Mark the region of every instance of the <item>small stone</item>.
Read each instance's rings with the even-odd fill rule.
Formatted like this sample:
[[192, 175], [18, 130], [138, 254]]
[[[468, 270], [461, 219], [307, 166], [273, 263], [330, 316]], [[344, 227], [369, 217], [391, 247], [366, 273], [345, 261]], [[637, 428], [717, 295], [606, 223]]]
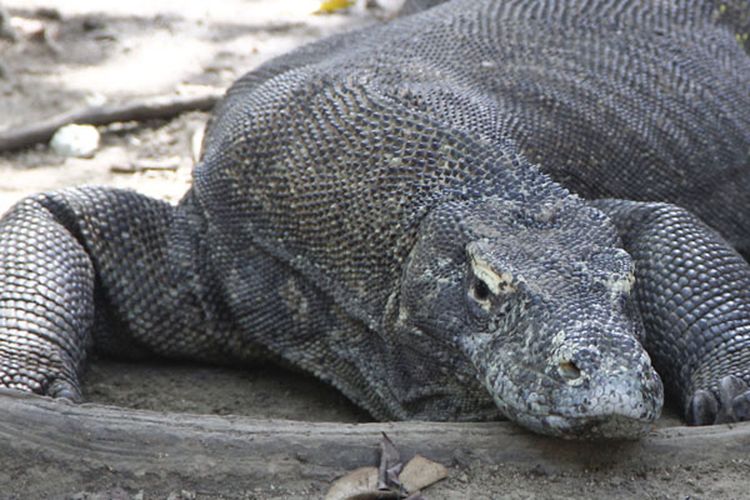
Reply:
[[46, 31], [46, 27], [44, 23], [34, 19], [18, 17], [12, 17], [10, 20], [10, 26], [18, 33], [29, 39], [39, 41], [43, 41]]
[[100, 135], [97, 129], [90, 125], [80, 125], [72, 124], [59, 128], [50, 141], [50, 145], [55, 152], [64, 156], [81, 157], [91, 157], [99, 147]]

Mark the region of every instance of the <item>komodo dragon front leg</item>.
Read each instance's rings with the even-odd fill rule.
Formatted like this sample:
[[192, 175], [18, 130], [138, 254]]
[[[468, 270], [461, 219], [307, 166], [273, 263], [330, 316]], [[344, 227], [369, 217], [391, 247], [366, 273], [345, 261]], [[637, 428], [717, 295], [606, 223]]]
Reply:
[[[200, 302], [198, 295], [211, 290], [198, 284], [192, 256], [195, 243], [188, 237], [189, 211], [178, 212], [167, 203], [132, 192], [113, 189], [88, 187], [37, 195], [20, 201], [0, 222], [0, 386], [75, 400], [81, 399], [79, 378], [92, 343], [101, 352], [132, 358], [143, 356], [147, 352], [170, 356], [204, 359], [218, 358], [212, 332], [221, 314], [212, 310], [212, 301]], [[175, 230], [181, 234], [170, 239]]]
[[637, 202], [617, 200], [597, 200], [595, 205], [607, 213], [618, 228], [625, 247], [635, 261], [636, 271], [635, 296], [643, 319], [646, 332], [645, 346], [668, 391], [678, 400], [689, 424], [700, 425], [748, 420], [750, 416], [750, 393], [746, 382], [750, 380], [750, 350], [742, 348], [750, 336], [750, 268], [745, 260], [720, 236], [687, 211], [671, 204]]

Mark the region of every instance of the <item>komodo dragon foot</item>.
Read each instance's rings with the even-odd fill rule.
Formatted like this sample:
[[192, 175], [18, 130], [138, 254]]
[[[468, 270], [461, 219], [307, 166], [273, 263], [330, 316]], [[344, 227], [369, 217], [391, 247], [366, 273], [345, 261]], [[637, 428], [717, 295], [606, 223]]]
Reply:
[[688, 403], [686, 414], [686, 421], [692, 425], [707, 425], [745, 421], [750, 420], [750, 389], [747, 383], [739, 377], [732, 375], [721, 378], [718, 387], [718, 391], [714, 391], [702, 389], [696, 390]]
[[680, 400], [688, 425], [702, 425], [750, 420], [750, 352], [740, 347], [750, 334], [750, 266], [726, 241], [690, 213], [673, 205], [662, 203], [644, 203], [616, 200], [598, 200], [595, 205], [606, 212], [617, 226], [626, 248], [636, 262], [636, 297], [643, 319], [646, 332], [644, 343], [658, 372], [662, 375], [667, 391]]

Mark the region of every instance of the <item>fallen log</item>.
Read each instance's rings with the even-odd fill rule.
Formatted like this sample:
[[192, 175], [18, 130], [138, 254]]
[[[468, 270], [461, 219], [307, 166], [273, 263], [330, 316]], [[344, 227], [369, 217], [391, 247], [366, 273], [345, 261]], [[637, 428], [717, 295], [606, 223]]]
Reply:
[[615, 468], [621, 471], [657, 468], [667, 463], [716, 465], [733, 460], [745, 460], [750, 446], [750, 423], [704, 427], [674, 427], [658, 429], [640, 441], [606, 443], [563, 441], [532, 434], [508, 422], [464, 423], [408, 422], [351, 424], [249, 419], [245, 417], [163, 413], [90, 404], [75, 405], [67, 402], [0, 389], [0, 485], [13, 474], [23, 478], [42, 468], [67, 478], [60, 490], [50, 489], [49, 494], [69, 493], [71, 484], [100, 488], [150, 476], [149, 485], [159, 484], [168, 489], [176, 485], [197, 484], [210, 489], [230, 481], [234, 485], [255, 485], [268, 482], [301, 484], [307, 481], [327, 482], [353, 468], [376, 464], [381, 433], [386, 432], [406, 457], [417, 453], [451, 467], [475, 461], [544, 467], [546, 471], [576, 471]]

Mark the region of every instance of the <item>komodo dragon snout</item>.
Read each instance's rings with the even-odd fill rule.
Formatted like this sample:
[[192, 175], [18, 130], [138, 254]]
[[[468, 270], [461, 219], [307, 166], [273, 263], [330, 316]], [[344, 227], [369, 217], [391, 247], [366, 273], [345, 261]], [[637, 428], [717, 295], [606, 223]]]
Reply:
[[613, 226], [597, 211], [579, 204], [530, 207], [495, 199], [450, 204], [435, 211], [424, 222], [408, 264], [402, 294], [400, 317], [402, 327], [440, 340], [444, 350], [454, 349], [453, 360], [473, 367], [475, 374], [504, 415], [537, 432], [565, 437], [634, 437], [646, 434], [662, 409], [663, 385], [640, 341], [644, 331], [630, 293], [634, 280], [632, 259], [619, 246]]

